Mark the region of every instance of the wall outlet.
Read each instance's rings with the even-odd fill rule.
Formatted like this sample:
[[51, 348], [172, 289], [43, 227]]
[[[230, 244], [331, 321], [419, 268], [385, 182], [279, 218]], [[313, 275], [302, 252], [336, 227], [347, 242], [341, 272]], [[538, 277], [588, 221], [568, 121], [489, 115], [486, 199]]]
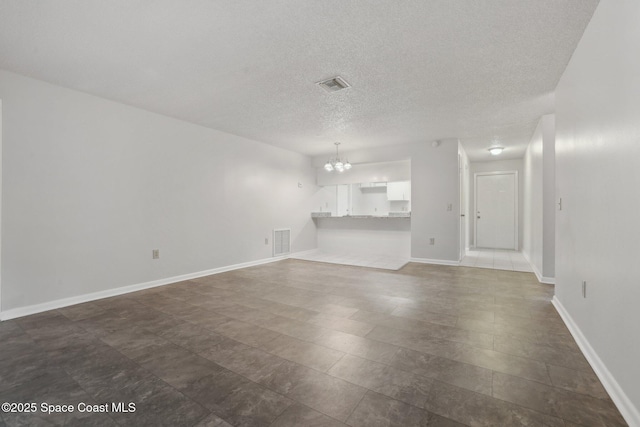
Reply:
[[435, 245], [435, 239], [436, 238], [432, 237], [430, 238], [429, 239], [429, 244], [431, 245]]
[[265, 245], [268, 245], [269, 244], [269, 240], [270, 239], [266, 238], [263, 240], [265, 241]]
[[303, 186], [304, 185], [300, 182], [298, 182], [298, 188], [302, 188]]
[[159, 249], [153, 249], [152, 252], [152, 259], [159, 259], [160, 255], [159, 254]]
[[452, 211], [452, 207], [453, 207], [452, 203], [449, 203], [447, 206], [447, 211]]
[[587, 293], [587, 283], [586, 281], [582, 281], [582, 294], [583, 298], [586, 298], [587, 296], [586, 291]]

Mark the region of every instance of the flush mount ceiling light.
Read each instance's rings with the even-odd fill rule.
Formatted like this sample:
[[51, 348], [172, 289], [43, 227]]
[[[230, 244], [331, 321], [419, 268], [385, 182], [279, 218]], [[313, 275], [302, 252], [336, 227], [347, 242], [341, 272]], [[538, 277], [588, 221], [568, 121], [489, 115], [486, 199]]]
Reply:
[[344, 171], [352, 168], [352, 166], [348, 160], [342, 161], [339, 156], [339, 148], [340, 142], [336, 142], [336, 154], [335, 158], [330, 158], [324, 166], [324, 169], [328, 172], [336, 171], [340, 173]]
[[318, 86], [322, 87], [325, 91], [330, 92], [334, 92], [351, 87], [344, 79], [338, 76], [316, 83]]
[[492, 156], [493, 155], [496, 156], [501, 154], [504, 149], [504, 147], [495, 146], [488, 149], [488, 150]]

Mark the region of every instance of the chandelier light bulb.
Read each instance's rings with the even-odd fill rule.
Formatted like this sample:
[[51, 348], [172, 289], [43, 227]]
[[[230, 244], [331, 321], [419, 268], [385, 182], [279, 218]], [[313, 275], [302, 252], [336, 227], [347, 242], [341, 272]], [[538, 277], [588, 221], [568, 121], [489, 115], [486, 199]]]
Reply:
[[336, 153], [335, 158], [332, 158], [327, 161], [324, 166], [324, 169], [328, 172], [336, 171], [340, 173], [351, 169], [352, 165], [347, 159], [343, 162], [339, 155], [339, 148], [340, 142], [335, 142], [336, 149]]

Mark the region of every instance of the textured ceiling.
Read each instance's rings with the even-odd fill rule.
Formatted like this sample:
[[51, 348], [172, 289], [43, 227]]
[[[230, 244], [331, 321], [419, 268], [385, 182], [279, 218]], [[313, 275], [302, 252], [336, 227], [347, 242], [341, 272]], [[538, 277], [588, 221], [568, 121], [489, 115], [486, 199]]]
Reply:
[[[0, 0], [0, 68], [310, 155], [332, 153], [334, 141], [341, 141], [343, 150], [459, 137], [473, 160], [489, 160], [486, 149], [494, 140], [507, 148], [502, 158], [521, 157], [540, 116], [554, 111], [553, 92], [595, 8], [597, 0], [334, 0], [312, 1], [288, 0], [108, 0]], [[313, 83], [337, 75], [344, 77], [353, 87], [336, 93], [328, 93]]]

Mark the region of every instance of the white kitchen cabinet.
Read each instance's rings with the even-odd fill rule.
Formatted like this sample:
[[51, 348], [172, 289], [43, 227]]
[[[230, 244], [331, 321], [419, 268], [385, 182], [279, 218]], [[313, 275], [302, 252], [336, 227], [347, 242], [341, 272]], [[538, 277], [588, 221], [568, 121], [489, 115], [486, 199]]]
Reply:
[[411, 181], [399, 181], [397, 182], [387, 182], [387, 197], [389, 201], [411, 201]]
[[361, 183], [359, 184], [360, 188], [368, 189], [369, 188], [384, 188], [387, 186], [387, 182], [368, 182], [366, 183]]

